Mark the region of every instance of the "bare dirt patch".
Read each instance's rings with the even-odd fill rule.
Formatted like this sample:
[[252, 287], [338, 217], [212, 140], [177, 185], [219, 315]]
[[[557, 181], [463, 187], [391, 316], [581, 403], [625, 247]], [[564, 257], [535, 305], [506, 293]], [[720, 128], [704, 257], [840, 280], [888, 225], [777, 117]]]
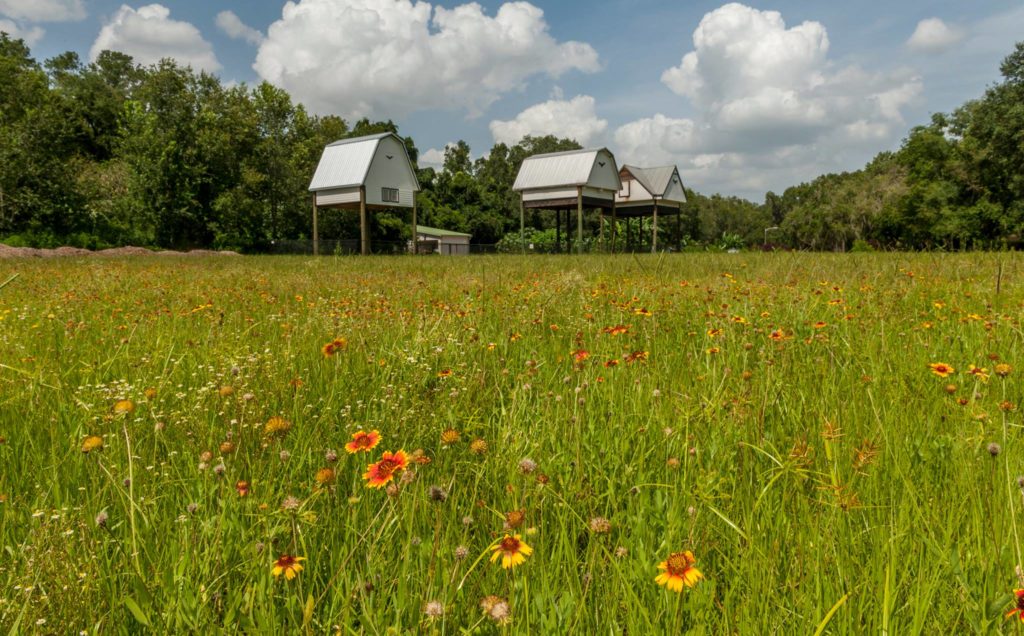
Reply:
[[96, 256], [113, 257], [158, 255], [163, 256], [238, 256], [236, 251], [193, 250], [184, 252], [171, 250], [157, 251], [135, 246], [128, 246], [95, 251], [79, 248], [64, 246], [52, 249], [46, 249], [23, 247], [12, 247], [0, 243], [0, 259], [21, 258], [47, 258]]

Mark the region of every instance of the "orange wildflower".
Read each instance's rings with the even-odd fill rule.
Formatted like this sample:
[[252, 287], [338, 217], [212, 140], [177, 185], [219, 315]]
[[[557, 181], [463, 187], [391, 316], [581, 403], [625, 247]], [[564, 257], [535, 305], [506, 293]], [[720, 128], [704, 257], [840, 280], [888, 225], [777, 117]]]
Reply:
[[358, 431], [352, 434], [352, 438], [350, 442], [346, 443], [345, 449], [348, 453], [353, 454], [357, 452], [368, 452], [377, 446], [380, 440], [380, 436], [379, 431], [375, 430], [368, 433], [364, 431]]
[[634, 310], [634, 314], [643, 316], [648, 317], [652, 315], [652, 312], [645, 307], [641, 307]]
[[684, 587], [694, 587], [704, 576], [694, 566], [696, 560], [690, 550], [671, 554], [667, 559], [657, 566], [663, 572], [656, 577], [655, 581], [660, 585], [666, 586], [670, 591], [681, 592]]
[[591, 356], [588, 351], [582, 349], [578, 349], [572, 353], [575, 363], [581, 363]]
[[971, 364], [969, 365], [968, 374], [974, 376], [982, 381], [987, 381], [989, 377], [988, 370]]
[[98, 436], [88, 436], [83, 442], [81, 449], [82, 453], [89, 453], [95, 450], [101, 449], [103, 447], [104, 443], [102, 438]]
[[322, 468], [315, 474], [315, 481], [322, 486], [328, 486], [334, 483], [336, 479], [336, 475], [334, 470], [328, 467], [329, 468]]
[[526, 557], [532, 554], [533, 550], [522, 539], [520, 535], [510, 535], [506, 534], [503, 539], [492, 548], [491, 562], [496, 562], [501, 558], [502, 569], [509, 569], [517, 566], [525, 562]]
[[250, 494], [250, 486], [249, 482], [242, 480], [236, 481], [235, 488], [239, 497], [244, 497]]
[[279, 577], [283, 574], [287, 580], [292, 580], [303, 570], [303, 566], [300, 562], [305, 560], [305, 557], [301, 557], [284, 554], [279, 557], [275, 562], [272, 569], [272, 576]]
[[936, 375], [943, 378], [947, 377], [956, 371], [951, 365], [941, 362], [936, 362], [928, 365], [932, 372]]
[[606, 327], [602, 330], [603, 333], [614, 336], [622, 335], [628, 333], [629, 327], [625, 325], [619, 324], [614, 326]]
[[1024, 622], [1024, 589], [1014, 589], [1015, 607], [1005, 614], [1005, 618], [1010, 618], [1016, 615], [1019, 621]]
[[638, 361], [647, 361], [650, 352], [644, 351], [635, 351], [625, 356], [624, 360], [628, 363], [632, 363]]
[[116, 402], [113, 407], [113, 411], [115, 415], [129, 414], [135, 410], [135, 405], [133, 401], [129, 399], [124, 399]]
[[453, 373], [454, 372], [450, 369], [443, 369], [437, 373], [437, 377], [442, 378], [450, 377]]
[[367, 466], [367, 472], [363, 474], [363, 478], [367, 480], [367, 487], [374, 488], [381, 488], [393, 480], [396, 473], [405, 469], [408, 463], [408, 457], [404, 451], [400, 450], [394, 453], [386, 451], [382, 454], [382, 458], [377, 462]]
[[337, 338], [329, 342], [322, 346], [322, 352], [325, 357], [330, 357], [332, 356], [347, 345], [347, 340], [343, 338]]

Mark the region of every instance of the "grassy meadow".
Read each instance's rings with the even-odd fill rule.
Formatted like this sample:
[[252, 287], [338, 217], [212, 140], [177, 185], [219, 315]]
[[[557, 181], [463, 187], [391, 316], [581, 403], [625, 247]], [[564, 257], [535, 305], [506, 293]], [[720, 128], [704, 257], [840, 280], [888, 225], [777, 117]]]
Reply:
[[[1024, 436], [1022, 425], [1024, 258], [1013, 254], [779, 254], [432, 258], [162, 257], [0, 261], [0, 302], [0, 630], [6, 633], [677, 634], [887, 634], [1020, 633], [1014, 590], [1022, 587]], [[687, 567], [681, 592], [655, 581], [671, 556]], [[359, 432], [380, 432], [373, 448], [345, 450]], [[405, 454], [383, 467], [384, 452]]]

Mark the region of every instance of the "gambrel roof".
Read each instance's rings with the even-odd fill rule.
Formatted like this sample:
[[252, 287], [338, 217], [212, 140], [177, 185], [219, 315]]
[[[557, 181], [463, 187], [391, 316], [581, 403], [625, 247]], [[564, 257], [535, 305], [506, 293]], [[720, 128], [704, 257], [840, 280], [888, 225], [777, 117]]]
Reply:
[[402, 138], [395, 134], [389, 132], [336, 141], [326, 146], [309, 187], [309, 191], [345, 188], [364, 185], [373, 159], [382, 140], [394, 136], [405, 153], [405, 159], [411, 173], [413, 182], [417, 184], [415, 191], [420, 190]]
[[587, 186], [606, 190], [621, 188], [614, 156], [606, 148], [577, 150], [534, 155], [525, 159], [522, 164], [513, 187], [514, 191], [572, 186]]

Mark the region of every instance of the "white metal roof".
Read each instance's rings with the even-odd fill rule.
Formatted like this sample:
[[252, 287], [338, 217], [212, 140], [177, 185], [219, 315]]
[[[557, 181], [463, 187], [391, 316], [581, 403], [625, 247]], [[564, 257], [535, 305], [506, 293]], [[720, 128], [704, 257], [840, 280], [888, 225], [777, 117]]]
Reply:
[[310, 191], [351, 187], [363, 185], [380, 140], [389, 136], [394, 136], [405, 146], [401, 139], [392, 133], [381, 133], [362, 137], [339, 140], [326, 146], [309, 187]]
[[513, 187], [514, 192], [536, 188], [550, 188], [562, 186], [582, 186], [588, 184], [600, 153], [607, 153], [614, 163], [614, 156], [606, 148], [588, 149], [534, 155], [526, 158], [522, 164]]

